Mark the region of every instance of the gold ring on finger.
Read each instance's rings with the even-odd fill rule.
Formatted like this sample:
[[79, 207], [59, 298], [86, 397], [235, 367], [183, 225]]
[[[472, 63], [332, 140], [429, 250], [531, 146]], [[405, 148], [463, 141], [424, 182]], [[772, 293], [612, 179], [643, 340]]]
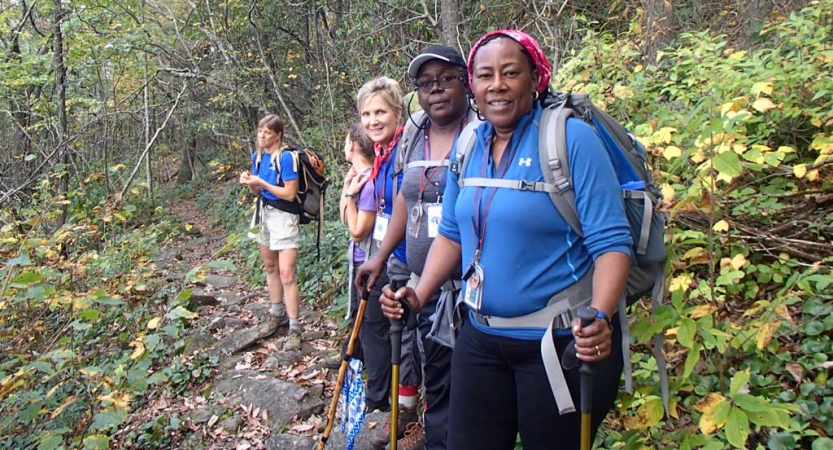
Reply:
[[600, 356], [601, 355], [601, 351], [598, 345], [595, 345], [596, 352], [596, 356]]

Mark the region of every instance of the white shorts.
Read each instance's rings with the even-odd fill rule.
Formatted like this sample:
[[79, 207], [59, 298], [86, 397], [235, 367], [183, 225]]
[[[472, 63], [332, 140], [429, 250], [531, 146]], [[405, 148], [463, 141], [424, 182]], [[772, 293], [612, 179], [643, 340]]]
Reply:
[[256, 235], [251, 235], [260, 245], [267, 246], [270, 250], [277, 251], [296, 248], [295, 249], [299, 248], [299, 215], [287, 212], [265, 205], [262, 212], [262, 221], [260, 225], [260, 232]]

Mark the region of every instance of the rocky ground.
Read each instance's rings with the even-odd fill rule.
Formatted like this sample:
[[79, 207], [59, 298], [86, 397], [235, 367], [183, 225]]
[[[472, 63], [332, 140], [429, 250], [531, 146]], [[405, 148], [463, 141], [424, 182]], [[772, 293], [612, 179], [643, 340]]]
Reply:
[[[279, 327], [268, 321], [265, 287], [252, 288], [236, 277], [233, 271], [210, 269], [205, 272], [204, 281], [187, 286], [194, 292], [188, 308], [200, 316], [192, 321], [181, 358], [208, 358], [213, 368], [205, 380], [187, 393], [174, 397], [153, 399], [139, 416], [154, 417], [167, 410], [186, 418], [174, 440], [176, 449], [245, 449], [306, 450], [316, 448], [326, 424], [337, 372], [324, 367], [324, 358], [335, 352], [344, 333], [320, 311], [304, 309], [301, 316], [305, 331], [301, 351], [282, 352], [287, 326]], [[172, 211], [193, 227], [182, 241], [162, 251], [157, 266], [161, 277], [172, 283], [181, 282], [189, 270], [217, 259], [216, 252], [226, 244], [225, 235], [208, 227], [208, 222], [189, 200], [182, 200], [172, 206]], [[370, 450], [369, 435], [385, 419], [377, 414], [368, 416], [354, 448], [358, 450]], [[344, 449], [346, 438], [339, 432], [338, 419], [325, 448]]]

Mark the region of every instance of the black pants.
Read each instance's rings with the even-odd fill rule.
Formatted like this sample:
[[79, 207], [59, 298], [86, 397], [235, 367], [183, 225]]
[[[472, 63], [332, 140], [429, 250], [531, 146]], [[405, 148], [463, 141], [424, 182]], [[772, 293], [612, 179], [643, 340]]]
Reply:
[[[390, 407], [390, 385], [392, 373], [391, 364], [390, 321], [382, 314], [380, 299], [382, 287], [388, 283], [387, 276], [383, 273], [377, 281], [368, 298], [356, 348], [354, 348], [354, 356], [362, 360], [367, 377], [366, 394], [366, 406], [369, 411], [377, 409], [384, 411]], [[351, 306], [353, 313], [352, 321], [354, 321], [361, 293], [356, 293], [355, 280], [355, 273], [350, 273], [350, 285], [356, 304]], [[357, 263], [354, 268], [354, 272], [358, 265]], [[343, 350], [347, 348], [345, 343]]]
[[425, 431], [425, 450], [445, 450], [447, 445], [447, 432], [449, 412], [451, 381], [451, 369], [452, 349], [436, 343], [430, 339], [423, 339], [425, 354], [425, 361], [423, 365], [424, 375], [424, 386], [426, 409], [424, 417]]
[[[490, 335], [479, 331], [467, 322], [463, 326], [457, 339], [452, 359], [452, 380], [448, 443], [448, 450], [512, 450], [519, 431], [524, 450], [580, 449], [580, 412], [559, 415], [541, 358], [540, 341], [526, 341]], [[623, 365], [621, 349], [621, 330], [614, 330], [612, 342], [613, 353], [605, 361], [595, 364], [595, 370], [591, 422], [593, 436], [616, 399]], [[580, 404], [580, 376], [577, 370], [565, 371], [567, 383], [577, 410]], [[555, 337], [556, 348], [560, 355], [573, 336]]]

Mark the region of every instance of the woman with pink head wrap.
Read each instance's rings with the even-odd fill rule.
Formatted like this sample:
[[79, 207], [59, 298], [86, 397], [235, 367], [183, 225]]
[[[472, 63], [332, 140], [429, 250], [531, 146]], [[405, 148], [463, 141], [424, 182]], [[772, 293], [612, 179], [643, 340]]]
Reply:
[[[452, 359], [451, 407], [449, 416], [448, 449], [512, 450], [519, 432], [525, 450], [578, 449], [580, 445], [580, 416], [572, 405], [579, 404], [580, 378], [577, 370], [565, 370], [555, 377], [545, 363], [564, 353], [574, 340], [578, 360], [595, 365], [591, 427], [593, 435], [615, 401], [622, 369], [621, 331], [610, 326], [627, 279], [632, 241], [614, 170], [597, 135], [589, 125], [575, 118], [566, 120], [567, 153], [577, 211], [585, 236], [578, 236], [556, 209], [547, 193], [514, 188], [544, 181], [538, 147], [543, 98], [547, 96], [552, 68], [536, 40], [519, 30], [500, 30], [488, 33], [474, 44], [467, 62], [470, 87], [485, 122], [475, 130], [475, 143], [458, 172], [449, 171], [438, 237], [433, 241], [421, 279], [414, 289], [382, 290], [383, 310], [388, 317], [398, 318], [402, 311], [394, 299], [404, 298], [417, 311], [456, 265], [462, 263], [465, 284], [461, 298], [469, 312], [457, 338]], [[583, 326], [573, 312], [587, 304], [598, 311], [595, 321]]]

